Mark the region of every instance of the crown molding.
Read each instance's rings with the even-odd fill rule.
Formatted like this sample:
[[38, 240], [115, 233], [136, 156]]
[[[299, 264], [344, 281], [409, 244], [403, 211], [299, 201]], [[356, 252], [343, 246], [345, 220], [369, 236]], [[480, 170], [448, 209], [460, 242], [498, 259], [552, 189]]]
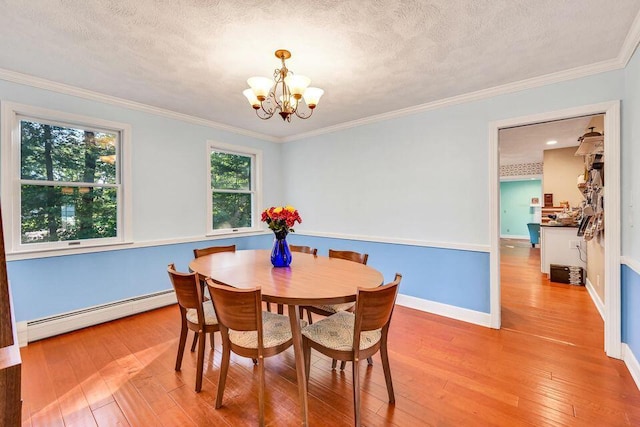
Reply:
[[199, 125], [219, 130], [259, 139], [271, 142], [281, 142], [280, 138], [275, 137], [220, 123], [186, 114], [173, 111], [117, 97], [112, 96], [89, 90], [17, 72], [0, 68], [0, 80], [2, 80], [72, 96], [117, 106], [152, 114], [196, 125]]
[[292, 142], [325, 134], [406, 116], [418, 113], [485, 99], [497, 96], [580, 78], [623, 68], [626, 64], [618, 58], [612, 59], [527, 79], [477, 91], [459, 95], [415, 106], [367, 117], [312, 131], [281, 138], [281, 142]]
[[640, 43], [640, 12], [636, 16], [621, 48], [618, 57], [618, 61], [621, 65], [622, 68], [626, 67], [637, 47]]
[[551, 84], [575, 79], [624, 68], [630, 59], [640, 39], [640, 19], [636, 19], [632, 28], [623, 46], [624, 50], [614, 59], [574, 68], [481, 90], [376, 115], [285, 137], [277, 137], [259, 133], [201, 118], [89, 90], [5, 69], [0, 69], [0, 79], [19, 84], [135, 110], [185, 122], [276, 143], [296, 142], [300, 140], [415, 114], [493, 97]]
[[292, 142], [313, 137], [423, 112], [511, 93], [575, 79], [624, 68], [628, 63], [640, 42], [640, 12], [635, 18], [616, 58], [506, 84], [476, 91], [384, 113], [285, 137], [276, 137], [169, 110], [84, 89], [0, 68], [0, 79], [12, 82], [118, 106], [158, 115], [169, 118], [263, 140], [278, 143]]
[[312, 131], [281, 138], [280, 142], [291, 142], [374, 123], [418, 113], [507, 94], [561, 82], [625, 68], [640, 43], [640, 11], [636, 16], [616, 58], [591, 64], [527, 79], [477, 91], [459, 95], [415, 106], [367, 117]]

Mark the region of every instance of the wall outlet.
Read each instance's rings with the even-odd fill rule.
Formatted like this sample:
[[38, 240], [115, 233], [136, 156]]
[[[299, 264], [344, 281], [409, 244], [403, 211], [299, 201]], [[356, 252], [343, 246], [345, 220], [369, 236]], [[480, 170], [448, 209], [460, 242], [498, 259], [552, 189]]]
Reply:
[[570, 249], [581, 248], [581, 241], [579, 240], [571, 240], [569, 243], [569, 247]]

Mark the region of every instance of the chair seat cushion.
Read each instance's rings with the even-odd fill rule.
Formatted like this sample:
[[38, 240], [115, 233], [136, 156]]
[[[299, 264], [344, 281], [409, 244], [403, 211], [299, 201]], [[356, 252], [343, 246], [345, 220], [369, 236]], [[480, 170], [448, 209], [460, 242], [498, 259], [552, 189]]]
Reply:
[[[205, 322], [206, 325], [214, 325], [218, 324], [218, 322], [213, 305], [211, 300], [210, 300], [203, 303]], [[187, 310], [186, 317], [189, 322], [197, 324], [198, 323], [197, 310], [193, 308]]]
[[355, 305], [354, 301], [349, 303], [334, 304], [326, 305], [314, 305], [313, 307], [320, 309], [324, 311], [332, 313], [336, 313], [344, 311], [350, 311]]
[[[353, 313], [341, 311], [326, 318], [307, 326], [302, 329], [302, 334], [309, 339], [327, 348], [342, 351], [348, 351], [353, 349], [353, 340], [355, 317]], [[381, 340], [381, 329], [371, 331], [362, 331], [360, 339], [360, 349], [363, 350], [371, 347]]]
[[[274, 313], [262, 311], [263, 331], [263, 344], [264, 348], [268, 348], [277, 346], [286, 342], [292, 338], [289, 317]], [[256, 349], [258, 346], [257, 331], [241, 331], [229, 330], [229, 338], [232, 343], [242, 347]], [[301, 327], [307, 326], [307, 322], [300, 320]]]

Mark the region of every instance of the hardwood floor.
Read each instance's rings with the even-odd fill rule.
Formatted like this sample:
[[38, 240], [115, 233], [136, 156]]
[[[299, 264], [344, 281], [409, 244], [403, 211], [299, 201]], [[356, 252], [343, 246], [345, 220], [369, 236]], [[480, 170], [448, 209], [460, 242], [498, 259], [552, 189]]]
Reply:
[[[362, 366], [362, 422], [369, 426], [521, 426], [613, 426], [640, 425], [640, 393], [622, 361], [608, 358], [603, 351], [603, 324], [584, 288], [548, 283], [539, 272], [538, 249], [503, 247], [502, 276], [503, 329], [497, 331], [397, 306], [390, 330], [389, 354], [397, 404], [387, 404], [385, 381], [378, 355], [372, 367]], [[219, 336], [213, 353], [207, 349], [202, 393], [195, 393], [195, 353], [186, 352], [181, 373], [174, 371], [179, 325], [177, 308], [172, 306], [33, 343], [23, 349], [23, 426], [117, 426], [241, 426], [257, 424], [257, 380], [251, 360], [233, 356], [222, 409], [213, 409], [221, 354]], [[309, 421], [312, 426], [352, 426], [352, 405], [350, 371], [330, 371], [331, 361], [314, 353], [309, 390]], [[291, 349], [266, 361], [266, 420], [270, 426], [298, 426], [300, 421], [293, 353]]]
[[501, 294], [502, 308], [502, 328], [532, 335], [572, 345], [584, 346], [603, 351], [604, 347], [604, 324], [585, 287], [550, 282], [545, 274], [540, 272], [540, 248], [531, 248], [528, 241], [503, 239], [501, 246], [501, 280], [503, 285]]

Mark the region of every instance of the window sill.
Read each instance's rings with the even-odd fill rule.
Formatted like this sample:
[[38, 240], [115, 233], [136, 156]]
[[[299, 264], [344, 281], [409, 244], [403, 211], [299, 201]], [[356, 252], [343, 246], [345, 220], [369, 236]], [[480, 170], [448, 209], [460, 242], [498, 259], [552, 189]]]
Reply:
[[27, 259], [52, 257], [70, 255], [90, 253], [107, 251], [117, 249], [121, 249], [122, 246], [128, 246], [133, 245], [133, 241], [128, 240], [123, 242], [116, 242], [100, 244], [89, 244], [70, 247], [50, 248], [29, 248], [21, 250], [12, 251], [7, 253], [7, 261], [13, 261]]
[[223, 230], [210, 232], [206, 234], [206, 237], [211, 237], [228, 238], [239, 235], [245, 236], [266, 234], [271, 231], [267, 229], [257, 228], [250, 229], [239, 229], [235, 231], [231, 230]]
[[239, 237], [258, 236], [272, 234], [269, 229], [252, 229], [233, 232], [224, 232], [181, 238], [177, 238], [149, 241], [140, 241], [134, 242], [130, 240], [122, 242], [98, 245], [88, 245], [79, 247], [51, 249], [31, 249], [18, 251], [8, 252], [6, 258], [7, 261], [14, 261], [62, 256], [87, 254], [127, 249], [132, 249], [198, 242], [209, 240], [219, 240]]

